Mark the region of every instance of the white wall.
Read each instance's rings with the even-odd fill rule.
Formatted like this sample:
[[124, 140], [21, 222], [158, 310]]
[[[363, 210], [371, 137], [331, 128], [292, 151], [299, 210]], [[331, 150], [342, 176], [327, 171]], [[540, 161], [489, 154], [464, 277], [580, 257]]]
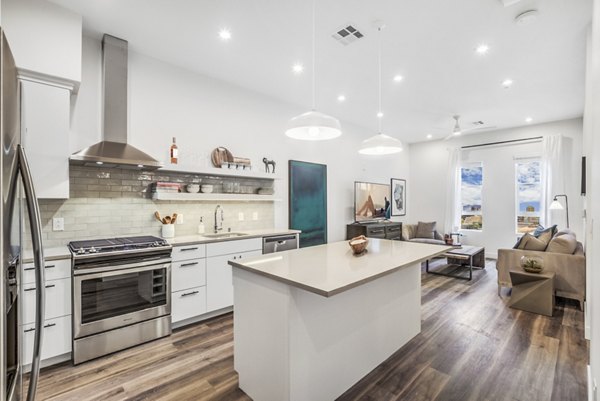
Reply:
[[81, 81], [81, 46], [82, 16], [48, 1], [32, 0], [3, 0], [2, 5], [2, 25], [5, 30], [7, 39], [10, 44], [17, 67], [31, 71], [76, 82]]
[[[329, 241], [345, 239], [345, 225], [353, 220], [353, 181], [360, 180], [389, 183], [390, 178], [408, 178], [408, 149], [398, 155], [375, 158], [358, 155], [357, 151], [361, 140], [373, 135], [373, 131], [342, 122], [344, 134], [340, 139], [313, 143], [289, 139], [284, 134], [286, 123], [292, 117], [307, 110], [186, 70], [129, 50], [129, 143], [167, 163], [168, 150], [173, 136], [177, 138], [181, 164], [208, 165], [210, 152], [217, 146], [225, 146], [236, 156], [251, 158], [255, 167], [261, 168], [263, 156], [275, 160], [282, 179], [278, 184], [278, 193], [284, 200], [275, 206], [275, 223], [277, 227], [287, 227], [287, 162], [291, 159], [328, 164], [328, 213]], [[72, 127], [70, 146], [72, 153], [100, 140], [101, 46], [99, 40], [83, 37], [83, 54], [82, 81], [78, 95], [73, 104]]]
[[590, 388], [591, 390], [589, 400], [598, 400], [596, 386], [600, 381], [600, 307], [597, 294], [600, 288], [600, 271], [597, 266], [600, 255], [600, 106], [599, 100], [600, 94], [600, 0], [594, 0], [594, 6], [592, 26], [588, 46], [588, 56], [586, 80], [586, 91], [584, 145], [585, 143], [584, 153], [588, 159], [588, 184], [586, 200], [586, 234], [587, 240], [586, 247], [587, 283], [586, 306], [586, 332], [590, 341]]
[[[445, 216], [446, 179], [448, 164], [448, 148], [514, 139], [518, 139], [557, 134], [561, 134], [566, 138], [565, 145], [569, 147], [570, 160], [565, 163], [569, 168], [566, 192], [569, 197], [569, 208], [570, 226], [577, 234], [579, 238], [583, 238], [582, 218], [582, 200], [580, 194], [580, 167], [582, 151], [582, 118], [574, 119], [468, 136], [448, 141], [438, 141], [415, 144], [410, 146], [410, 159], [411, 179], [408, 193], [411, 210], [411, 221], [436, 221], [443, 227]], [[541, 156], [541, 142], [483, 147], [462, 151], [463, 161], [484, 162], [484, 183], [482, 197], [483, 201], [484, 227], [482, 231], [464, 230], [463, 243], [485, 246], [487, 255], [494, 258], [498, 248], [512, 247], [516, 241], [515, 226], [515, 178], [514, 165], [516, 157]], [[556, 211], [555, 221], [564, 221], [564, 212]]]

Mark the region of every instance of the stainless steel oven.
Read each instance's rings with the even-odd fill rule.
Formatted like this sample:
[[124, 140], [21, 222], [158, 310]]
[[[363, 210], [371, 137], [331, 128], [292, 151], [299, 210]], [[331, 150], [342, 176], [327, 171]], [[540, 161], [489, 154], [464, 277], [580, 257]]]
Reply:
[[170, 246], [159, 246], [149, 249], [97, 251], [86, 255], [73, 255], [73, 360], [75, 364], [167, 335], [171, 333], [171, 267]]

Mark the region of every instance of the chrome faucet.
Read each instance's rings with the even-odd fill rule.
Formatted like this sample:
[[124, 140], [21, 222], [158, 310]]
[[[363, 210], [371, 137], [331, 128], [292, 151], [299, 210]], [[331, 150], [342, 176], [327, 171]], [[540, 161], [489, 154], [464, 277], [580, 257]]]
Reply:
[[[214, 231], [215, 235], [219, 231], [223, 229], [222, 225], [223, 223], [224, 217], [224, 213], [222, 207], [218, 204], [215, 209], [214, 218], [215, 223], [214, 224]], [[218, 217], [218, 212], [220, 209], [220, 221]]]

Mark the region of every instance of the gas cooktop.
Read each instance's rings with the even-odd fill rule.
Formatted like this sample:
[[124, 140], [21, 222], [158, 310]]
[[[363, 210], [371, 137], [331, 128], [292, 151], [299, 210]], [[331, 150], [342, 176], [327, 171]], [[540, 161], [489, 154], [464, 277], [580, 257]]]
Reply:
[[69, 248], [73, 255], [88, 255], [110, 253], [121, 253], [136, 252], [149, 249], [164, 247], [170, 247], [170, 244], [165, 240], [161, 238], [152, 236], [137, 236], [135, 237], [127, 237], [104, 239], [91, 240], [73, 241], [68, 244]]

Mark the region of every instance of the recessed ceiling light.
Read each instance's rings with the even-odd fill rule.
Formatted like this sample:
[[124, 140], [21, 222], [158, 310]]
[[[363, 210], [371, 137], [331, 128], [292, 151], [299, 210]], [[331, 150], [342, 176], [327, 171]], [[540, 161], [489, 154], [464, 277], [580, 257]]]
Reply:
[[425, 137], [428, 139], [432, 139], [433, 137], [433, 135], [431, 134], [429, 134]]
[[337, 98], [338, 101], [340, 102], [344, 102], [346, 99], [345, 95], [339, 95]]
[[378, 119], [379, 118], [382, 118], [383, 116], [383, 114], [380, 110], [377, 114]]
[[304, 71], [304, 67], [301, 63], [297, 63], [293, 65], [292, 70], [295, 74], [300, 74]]
[[504, 88], [508, 88], [512, 86], [514, 82], [513, 81], [512, 79], [504, 79], [506, 80], [502, 81], [502, 85]]
[[515, 17], [515, 23], [519, 26], [524, 26], [529, 25], [537, 21], [539, 14], [537, 10], [529, 10], [520, 14]]
[[533, 118], [531, 117], [527, 117], [525, 120], [526, 123], [531, 123], [533, 120]]
[[475, 49], [478, 54], [483, 55], [487, 54], [489, 51], [489, 46], [486, 44], [480, 44]]
[[227, 40], [231, 39], [231, 32], [227, 29], [221, 29], [219, 32], [219, 36], [221, 40], [227, 41]]
[[396, 82], [401, 82], [403, 80], [403, 76], [399, 75], [395, 75], [393, 78], [393, 81]]

